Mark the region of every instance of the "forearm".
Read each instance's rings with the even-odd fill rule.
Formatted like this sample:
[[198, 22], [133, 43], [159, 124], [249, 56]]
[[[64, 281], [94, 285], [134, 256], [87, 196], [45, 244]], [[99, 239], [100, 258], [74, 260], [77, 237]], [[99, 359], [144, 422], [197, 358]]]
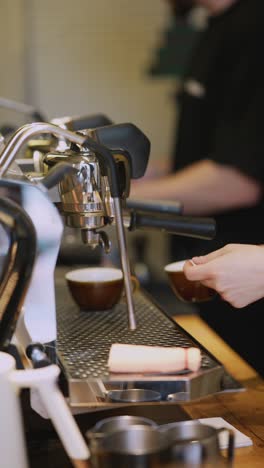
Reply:
[[258, 182], [246, 176], [235, 169], [228, 166], [221, 165], [209, 160], [203, 160], [173, 174], [153, 180], [139, 181], [132, 186], [131, 197], [142, 199], [161, 199], [178, 200], [183, 203], [185, 214], [202, 215], [208, 215], [227, 210], [254, 205], [261, 196], [261, 187]]
[[162, 160], [157, 160], [149, 163], [146, 172], [144, 176], [144, 181], [147, 180], [154, 179], [158, 177], [164, 177], [169, 175], [172, 171], [170, 165], [171, 167], [170, 161], [164, 158], [160, 159]]

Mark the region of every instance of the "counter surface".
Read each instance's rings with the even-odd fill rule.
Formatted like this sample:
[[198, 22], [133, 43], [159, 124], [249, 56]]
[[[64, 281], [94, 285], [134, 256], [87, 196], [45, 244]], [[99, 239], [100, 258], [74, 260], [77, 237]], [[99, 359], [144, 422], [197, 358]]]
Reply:
[[253, 440], [253, 446], [235, 449], [235, 457], [234, 468], [255, 468], [264, 466], [264, 380], [241, 358], [202, 321], [198, 316], [193, 315], [175, 316], [176, 321], [188, 332], [195, 338], [209, 351], [224, 364], [227, 370], [238, 380], [243, 384], [246, 389], [244, 392], [219, 394], [205, 398], [199, 401], [184, 404], [183, 408], [191, 418], [221, 417], [234, 426]]

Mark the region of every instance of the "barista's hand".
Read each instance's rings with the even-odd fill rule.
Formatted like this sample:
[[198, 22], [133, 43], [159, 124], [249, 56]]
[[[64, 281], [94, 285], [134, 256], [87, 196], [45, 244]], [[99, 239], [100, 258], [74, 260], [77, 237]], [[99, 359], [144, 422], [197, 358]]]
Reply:
[[184, 267], [184, 272], [187, 278], [192, 281], [200, 281], [205, 285], [217, 291], [223, 299], [232, 305], [237, 308], [241, 308], [264, 297], [264, 246], [233, 244], [229, 244], [223, 248], [213, 252], [205, 256], [192, 258], [194, 265], [189, 260]]

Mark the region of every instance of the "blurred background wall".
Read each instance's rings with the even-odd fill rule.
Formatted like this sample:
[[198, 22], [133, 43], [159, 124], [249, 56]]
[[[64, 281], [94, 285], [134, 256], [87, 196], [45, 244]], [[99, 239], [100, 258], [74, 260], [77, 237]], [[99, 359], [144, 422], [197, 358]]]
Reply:
[[104, 112], [116, 122], [132, 121], [146, 132], [153, 144], [153, 157], [168, 153], [168, 144], [171, 126], [171, 109], [168, 96], [170, 83], [150, 80], [145, 73], [155, 44], [159, 39], [159, 34], [166, 20], [167, 10], [165, 0], [78, 0], [74, 1], [68, 0], [26, 0], [26, 30], [29, 55], [27, 98], [33, 100], [38, 107], [45, 109], [49, 116], [80, 113]]
[[[146, 73], [153, 51], [159, 40], [161, 32], [167, 20], [168, 8], [164, 0], [77, 0], [11, 0], [0, 0], [0, 38], [2, 46], [2, 61], [0, 75], [0, 95], [24, 101], [39, 108], [50, 118], [70, 114], [103, 112], [116, 122], [131, 121], [143, 129], [152, 141], [152, 158], [168, 155], [173, 112], [170, 100], [172, 85], [170, 80], [152, 80]], [[1, 110], [1, 119], [5, 116]]]
[[[25, 101], [25, 68], [26, 64], [25, 57], [24, 40], [25, 36], [24, 25], [24, 0], [0, 0], [0, 33], [1, 55], [0, 80], [0, 96], [13, 98], [11, 99]], [[1, 124], [6, 121], [23, 122], [22, 118], [13, 112], [0, 109], [0, 120]]]
[[[151, 159], [168, 158], [174, 121], [174, 110], [171, 97], [174, 87], [173, 81], [169, 79], [151, 79], [146, 72], [165, 25], [168, 20], [169, 10], [165, 0], [55, 0], [0, 0], [0, 38], [2, 46], [2, 55], [0, 75], [0, 95], [32, 104], [50, 118], [64, 115], [104, 113], [116, 122], [131, 121], [140, 127], [150, 138], [152, 145]], [[18, 121], [19, 117], [11, 112], [0, 110], [0, 120]], [[150, 262], [158, 265], [164, 249], [161, 243], [155, 259], [150, 258]], [[149, 237], [155, 246], [158, 234]]]

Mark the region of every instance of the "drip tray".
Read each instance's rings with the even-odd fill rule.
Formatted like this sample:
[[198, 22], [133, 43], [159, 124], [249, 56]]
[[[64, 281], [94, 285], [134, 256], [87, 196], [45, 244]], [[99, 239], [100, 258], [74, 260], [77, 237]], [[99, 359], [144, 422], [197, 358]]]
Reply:
[[[134, 299], [137, 327], [136, 331], [129, 331], [127, 324], [127, 306], [124, 298], [113, 308], [106, 311], [96, 311], [90, 312], [80, 311], [72, 299], [65, 285], [60, 283], [56, 289], [57, 297], [57, 315], [58, 337], [57, 347], [58, 357], [68, 384], [69, 394], [69, 401], [72, 406], [97, 407], [119, 405], [132, 403], [143, 404], [157, 402], [162, 403], [190, 401], [221, 391], [238, 391], [244, 389], [225, 370], [222, 364], [218, 361], [205, 349], [154, 303], [146, 293], [140, 290], [133, 295]], [[198, 372], [184, 372], [177, 374], [109, 374], [107, 364], [110, 347], [114, 343], [137, 344], [170, 347], [180, 346], [185, 347], [196, 346], [200, 348], [202, 353], [202, 366]]]

